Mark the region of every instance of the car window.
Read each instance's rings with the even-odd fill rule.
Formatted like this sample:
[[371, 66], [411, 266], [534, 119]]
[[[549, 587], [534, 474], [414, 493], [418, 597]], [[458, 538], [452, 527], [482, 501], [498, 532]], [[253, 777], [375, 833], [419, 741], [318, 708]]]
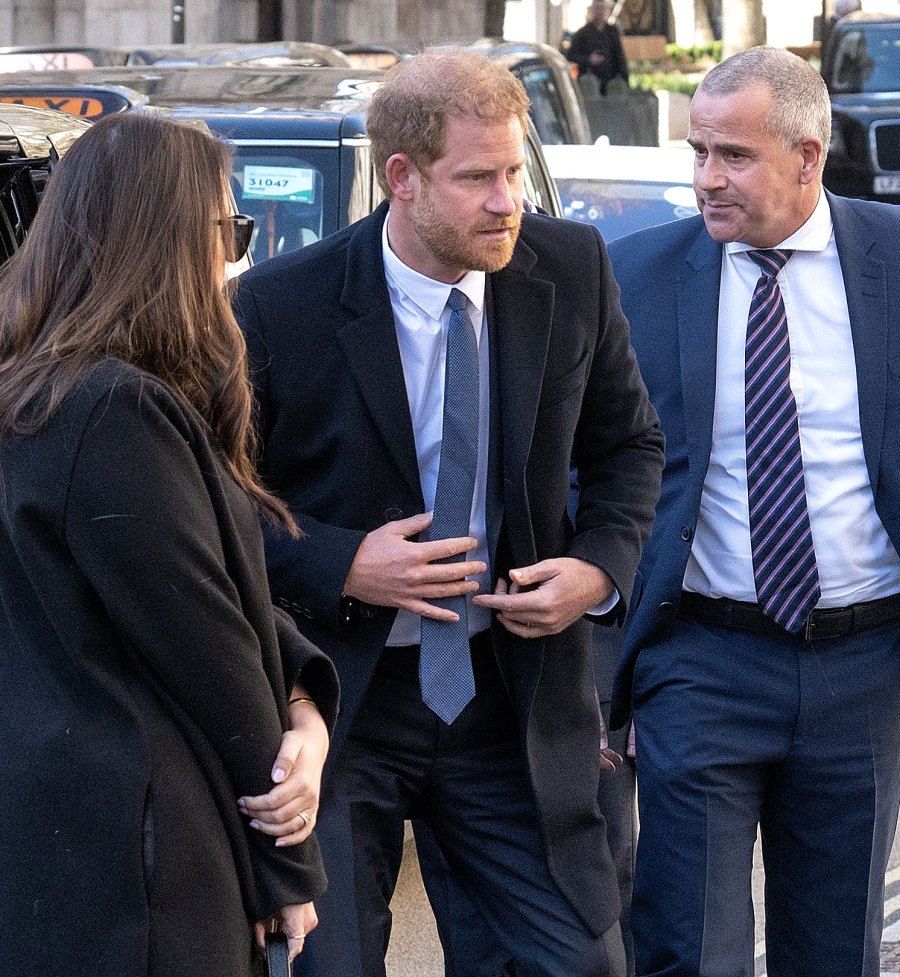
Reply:
[[835, 92], [867, 92], [900, 91], [900, 25], [879, 27], [871, 30], [848, 30], [841, 37], [835, 52], [831, 86]]
[[529, 124], [524, 145], [525, 151], [526, 165], [523, 172], [523, 195], [530, 202], [550, 215], [557, 217], [563, 216], [555, 184], [546, 166], [533, 125]]
[[697, 214], [696, 198], [690, 186], [661, 183], [570, 179], [556, 178], [565, 218], [592, 224], [599, 229], [604, 239], [608, 242], [638, 230]]
[[329, 225], [328, 216], [332, 215], [337, 194], [337, 149], [330, 152], [302, 147], [267, 146], [253, 143], [236, 146], [232, 174], [232, 187], [239, 211], [254, 217], [256, 222], [251, 251], [254, 263], [317, 241], [337, 228]]
[[548, 144], [568, 143], [573, 141], [565, 121], [565, 108], [555, 80], [549, 68], [537, 67], [520, 72], [519, 76], [531, 101], [530, 113], [543, 143]]

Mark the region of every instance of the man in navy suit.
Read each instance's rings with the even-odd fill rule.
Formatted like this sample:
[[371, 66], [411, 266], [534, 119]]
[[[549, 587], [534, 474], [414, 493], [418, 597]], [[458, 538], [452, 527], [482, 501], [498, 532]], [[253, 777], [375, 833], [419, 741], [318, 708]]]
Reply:
[[[621, 977], [624, 969], [616, 880], [596, 799], [604, 745], [590, 652], [587, 612], [618, 614], [627, 598], [658, 493], [662, 439], [634, 358], [603, 243], [594, 229], [521, 212], [527, 96], [509, 71], [472, 52], [442, 48], [403, 62], [374, 97], [367, 124], [377, 173], [389, 201], [369, 218], [307, 249], [262, 263], [242, 277], [237, 303], [247, 339], [259, 407], [264, 479], [287, 502], [305, 534], [299, 541], [270, 530], [266, 555], [273, 596], [337, 665], [343, 700], [326, 773], [318, 830], [330, 888], [318, 905], [319, 922], [299, 960], [302, 972], [347, 977], [382, 976], [391, 923], [389, 905], [401, 858], [405, 817], [425, 820], [463, 891], [525, 977]], [[574, 526], [567, 516], [570, 457], [580, 472], [581, 498]], [[447, 531], [447, 515], [466, 489], [464, 524]]]
[[613, 725], [622, 725], [633, 709], [636, 731], [640, 826], [632, 919], [639, 976], [750, 977], [754, 972], [754, 926], [750, 888], [752, 851], [760, 826], [766, 875], [766, 964], [769, 977], [877, 977], [882, 923], [884, 874], [897, 820], [900, 769], [900, 211], [889, 205], [836, 198], [822, 190], [821, 174], [830, 134], [830, 106], [825, 86], [810, 65], [783, 51], [758, 47], [727, 60], [708, 74], [692, 102], [689, 140], [695, 151], [695, 188], [701, 215], [618, 240], [609, 248], [638, 358], [667, 440], [666, 465], [656, 521], [639, 570], [614, 696]]

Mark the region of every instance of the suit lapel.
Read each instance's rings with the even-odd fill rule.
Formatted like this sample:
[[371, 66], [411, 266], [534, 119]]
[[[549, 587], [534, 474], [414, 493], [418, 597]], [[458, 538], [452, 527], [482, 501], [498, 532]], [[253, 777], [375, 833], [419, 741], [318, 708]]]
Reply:
[[493, 314], [490, 318], [492, 359], [499, 383], [504, 479], [521, 481], [531, 446], [550, 337], [554, 302], [554, 285], [548, 281], [531, 277], [530, 272], [537, 260], [533, 251], [520, 241], [510, 265], [489, 277]]
[[883, 436], [887, 375], [887, 282], [884, 262], [874, 254], [876, 243], [871, 233], [858, 217], [848, 202], [828, 194], [837, 247], [847, 299], [854, 350], [863, 447], [872, 490], [877, 486]]
[[346, 276], [341, 301], [350, 314], [346, 323], [339, 328], [337, 336], [351, 372], [370, 413], [371, 417], [399, 471], [420, 503], [422, 496], [413, 429], [391, 305], [383, 268], [381, 234], [388, 205], [382, 204], [372, 216], [362, 221], [348, 243]]
[[690, 470], [695, 478], [704, 479], [710, 459], [716, 384], [717, 331], [722, 249], [706, 232], [701, 218], [695, 218], [699, 222], [699, 232], [682, 265], [677, 284], [680, 364]]

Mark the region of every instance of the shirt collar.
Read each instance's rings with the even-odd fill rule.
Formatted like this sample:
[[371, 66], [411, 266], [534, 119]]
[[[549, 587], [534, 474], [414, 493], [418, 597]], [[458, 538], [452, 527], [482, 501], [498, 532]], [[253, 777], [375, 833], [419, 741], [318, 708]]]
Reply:
[[425, 315], [436, 321], [441, 321], [452, 287], [461, 290], [479, 313], [483, 313], [486, 277], [484, 271], [468, 271], [459, 282], [451, 285], [436, 281], [407, 266], [390, 248], [388, 234], [389, 212], [382, 230], [382, 251], [385, 274], [390, 288], [412, 303]]
[[[805, 223], [796, 231], [776, 247], [780, 249], [788, 249], [796, 251], [824, 251], [829, 245], [833, 232], [833, 226], [830, 209], [825, 193], [821, 189], [818, 201], [813, 212]], [[730, 254], [755, 250], [754, 246], [739, 242], [730, 242], [725, 245], [726, 252]]]

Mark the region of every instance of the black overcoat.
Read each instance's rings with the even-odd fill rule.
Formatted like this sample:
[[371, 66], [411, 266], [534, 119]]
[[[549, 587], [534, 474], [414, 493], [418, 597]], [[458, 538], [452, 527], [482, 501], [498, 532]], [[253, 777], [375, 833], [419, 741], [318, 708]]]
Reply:
[[[333, 658], [342, 683], [342, 710], [333, 745], [332, 763], [369, 683], [396, 614], [394, 609], [367, 607], [348, 615], [340, 593], [363, 535], [383, 524], [424, 511], [412, 426], [381, 251], [385, 205], [367, 219], [302, 251], [264, 262], [242, 276], [237, 308], [246, 333], [260, 410], [264, 476], [296, 513], [307, 535], [296, 542], [268, 534], [266, 548], [273, 597], [294, 614], [302, 631]], [[592, 227], [526, 213], [511, 263], [486, 279], [491, 370], [491, 458], [488, 482], [488, 541], [494, 578], [549, 557], [572, 556], [605, 568], [627, 603], [643, 541], [649, 531], [662, 469], [662, 438], [635, 361], [603, 241]], [[494, 623], [495, 653], [515, 705], [551, 870], [559, 886], [592, 928], [602, 931], [618, 919], [618, 897], [598, 804], [600, 718], [585, 620], [547, 639], [522, 640]], [[578, 469], [582, 495], [574, 528], [567, 517], [571, 459]]]
[[256, 508], [228, 475], [196, 415], [159, 381], [113, 359], [95, 366], [38, 434], [12, 436], [0, 448], [0, 971], [7, 975], [58, 974], [68, 977], [245, 977], [251, 971], [251, 919], [263, 918], [284, 904], [308, 901], [325, 888], [317, 842], [283, 849], [247, 826], [235, 803], [239, 795], [265, 793], [287, 718], [286, 691], [299, 674], [333, 723], [337, 684], [330, 663], [271, 604]]

